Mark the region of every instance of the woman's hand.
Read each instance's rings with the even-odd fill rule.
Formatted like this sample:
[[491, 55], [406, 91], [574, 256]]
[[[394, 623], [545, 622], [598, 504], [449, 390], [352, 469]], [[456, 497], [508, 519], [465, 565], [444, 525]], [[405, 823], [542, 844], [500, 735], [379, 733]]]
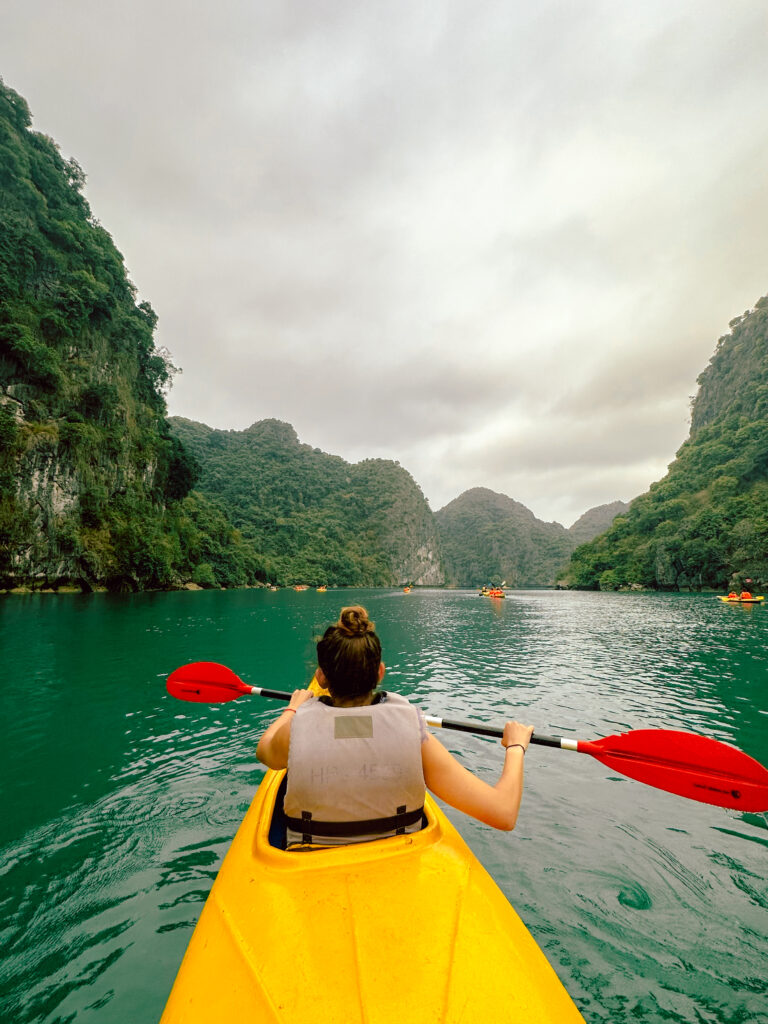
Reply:
[[304, 703], [315, 695], [311, 688], [299, 689], [294, 690], [288, 705], [288, 709], [295, 711]]
[[277, 769], [287, 768], [290, 745], [290, 737], [293, 715], [301, 705], [314, 696], [313, 691], [308, 688], [294, 690], [288, 705], [268, 727], [258, 742], [257, 751], [257, 758], [270, 768]]
[[505, 723], [503, 735], [500, 741], [505, 748], [510, 746], [520, 744], [526, 751], [535, 727], [528, 725], [524, 725], [514, 720], [510, 720]]

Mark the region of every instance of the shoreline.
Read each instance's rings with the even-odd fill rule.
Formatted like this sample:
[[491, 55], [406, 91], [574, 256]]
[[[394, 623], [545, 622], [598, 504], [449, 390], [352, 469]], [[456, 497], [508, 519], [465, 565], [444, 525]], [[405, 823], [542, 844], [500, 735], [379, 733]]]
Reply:
[[[204, 587], [191, 581], [176, 586], [115, 590], [102, 585], [96, 585], [86, 588], [70, 583], [54, 587], [23, 584], [8, 588], [0, 588], [0, 596], [89, 594], [94, 593], [119, 595], [149, 593], [169, 593], [205, 591], [264, 590], [273, 590], [272, 585], [259, 583], [233, 587]], [[721, 589], [704, 587], [696, 590], [688, 588], [662, 590], [651, 588], [630, 587], [606, 590], [596, 590], [572, 588], [555, 585], [535, 585], [526, 587], [506, 588], [507, 593], [556, 591], [578, 593], [631, 594], [654, 594], [669, 593], [690, 594], [697, 593], [709, 595], [722, 593]], [[402, 589], [402, 583], [379, 587], [371, 586], [337, 585], [329, 586], [328, 590], [372, 589], [385, 591]], [[478, 590], [475, 586], [411, 586], [412, 590]], [[275, 590], [293, 590], [295, 585], [286, 585]], [[307, 590], [317, 590], [313, 585]]]

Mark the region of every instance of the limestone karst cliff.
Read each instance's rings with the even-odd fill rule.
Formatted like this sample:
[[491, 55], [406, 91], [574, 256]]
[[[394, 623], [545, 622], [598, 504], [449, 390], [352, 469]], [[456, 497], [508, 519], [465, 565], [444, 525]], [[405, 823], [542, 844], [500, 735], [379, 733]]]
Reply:
[[84, 177], [76, 162], [63, 159], [54, 141], [32, 130], [29, 111], [24, 100], [0, 81], [0, 517], [0, 585], [32, 579], [47, 583], [74, 579], [84, 587], [99, 584], [138, 586], [141, 580], [159, 584], [170, 575], [170, 561], [162, 556], [167, 537], [166, 504], [188, 490], [188, 469], [179, 445], [167, 433], [164, 392], [172, 370], [167, 356], [154, 348], [155, 316], [149, 304], [139, 302], [111, 236], [96, 222], [82, 193]]

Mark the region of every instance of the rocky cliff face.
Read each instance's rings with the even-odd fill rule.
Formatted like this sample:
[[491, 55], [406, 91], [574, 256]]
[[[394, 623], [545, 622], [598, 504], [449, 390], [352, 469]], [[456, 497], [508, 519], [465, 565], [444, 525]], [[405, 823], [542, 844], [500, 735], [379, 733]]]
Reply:
[[156, 318], [147, 303], [138, 304], [121, 257], [107, 232], [95, 221], [81, 192], [85, 176], [74, 161], [64, 161], [53, 141], [33, 131], [26, 102], [0, 81], [0, 460], [0, 587], [33, 581], [40, 583], [79, 582], [82, 586], [158, 584], [169, 575], [158, 552], [163, 542], [165, 505], [179, 452], [166, 433], [163, 389], [172, 371], [166, 357], [154, 349], [153, 334]]
[[380, 541], [396, 585], [439, 586], [446, 582], [434, 518], [420, 489], [408, 472], [394, 462], [382, 460], [367, 460], [354, 468], [357, 473], [366, 476], [360, 482], [362, 486], [378, 489], [384, 498], [381, 514]]

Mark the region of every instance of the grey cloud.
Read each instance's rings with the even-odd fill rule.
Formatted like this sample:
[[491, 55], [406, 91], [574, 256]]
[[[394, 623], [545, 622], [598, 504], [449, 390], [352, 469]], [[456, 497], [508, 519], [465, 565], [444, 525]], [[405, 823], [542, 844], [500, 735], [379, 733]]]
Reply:
[[622, 421], [622, 431], [613, 430], [614, 420], [603, 415], [575, 420], [564, 420], [545, 415], [509, 435], [487, 440], [468, 438], [454, 456], [454, 465], [475, 469], [480, 464], [491, 476], [508, 471], [540, 471], [544, 466], [548, 471], [569, 468], [585, 471], [602, 467], [628, 465], [663, 458], [669, 450], [669, 437], [677, 425], [680, 445], [684, 439], [686, 431], [677, 421], [674, 411], [659, 406], [650, 417], [647, 409], [634, 410], [630, 407]]
[[244, 427], [256, 419], [270, 416], [292, 420], [301, 435], [304, 422], [312, 433], [305, 432], [307, 442], [343, 453], [351, 422], [360, 422], [364, 448], [359, 458], [386, 447], [391, 453], [411, 445], [415, 437], [421, 443], [448, 438], [472, 428], [498, 409], [515, 403], [516, 382], [489, 365], [461, 366], [455, 360], [416, 356], [374, 366], [364, 351], [340, 347], [325, 358], [281, 356], [280, 352], [239, 356], [239, 380], [249, 384], [233, 392], [231, 385], [231, 368], [217, 362], [214, 348], [204, 379], [192, 379], [184, 372], [173, 391], [188, 390], [186, 404], [209, 414], [226, 405], [228, 423], [220, 423], [220, 414], [211, 425]]

